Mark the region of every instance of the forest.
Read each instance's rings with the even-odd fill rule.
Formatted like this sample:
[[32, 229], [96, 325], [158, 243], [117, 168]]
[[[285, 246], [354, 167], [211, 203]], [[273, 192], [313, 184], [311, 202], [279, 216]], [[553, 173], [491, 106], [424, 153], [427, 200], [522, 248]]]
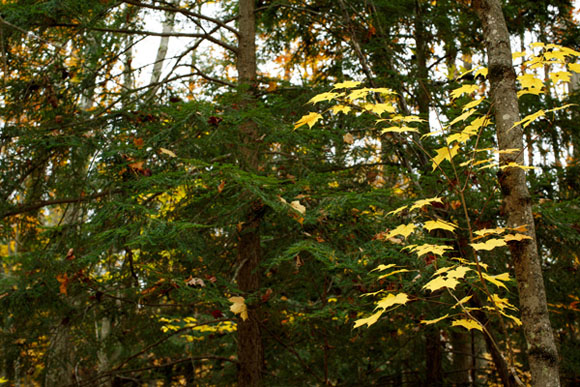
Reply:
[[0, 386], [533, 386], [580, 386], [580, 10], [572, 0], [4, 0], [0, 1]]

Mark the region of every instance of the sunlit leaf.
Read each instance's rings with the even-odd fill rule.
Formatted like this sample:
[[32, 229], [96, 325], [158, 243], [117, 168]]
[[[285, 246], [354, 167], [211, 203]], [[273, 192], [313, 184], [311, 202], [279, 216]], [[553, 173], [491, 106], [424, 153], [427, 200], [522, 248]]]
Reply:
[[472, 93], [479, 89], [479, 85], [468, 85], [466, 84], [456, 89], [451, 92], [451, 98], [454, 99], [458, 98], [460, 96], [465, 93], [471, 94]]
[[473, 270], [469, 268], [464, 266], [458, 266], [458, 267], [454, 269], [447, 272], [446, 275], [448, 278], [461, 279], [465, 277], [466, 273]]
[[344, 114], [348, 114], [352, 109], [351, 107], [343, 105], [336, 105], [331, 107], [331, 111], [336, 114], [340, 112]]
[[416, 253], [419, 257], [425, 254], [431, 253], [432, 254], [441, 256], [446, 253], [444, 252], [447, 250], [452, 250], [452, 247], [448, 246], [441, 245], [423, 244], [424, 245], [417, 246], [412, 249], [412, 251]]
[[362, 83], [358, 81], [346, 81], [339, 83], [335, 84], [334, 89], [345, 88], [352, 88], [356, 87]]
[[405, 272], [409, 272], [409, 270], [407, 269], [400, 269], [380, 276], [379, 275], [378, 280], [383, 279], [396, 274]]
[[552, 72], [548, 74], [553, 83], [556, 84], [561, 81], [564, 82], [569, 82], [571, 77], [571, 73], [566, 71], [560, 71], [556, 72]]
[[339, 96], [344, 95], [344, 93], [325, 92], [317, 95], [310, 99], [308, 102], [314, 104], [319, 103], [317, 102], [328, 101], [334, 99]]
[[536, 112], [526, 116], [522, 120], [518, 121], [513, 124], [512, 128], [517, 126], [521, 124], [525, 128], [537, 119], [545, 115], [546, 112], [544, 110], [540, 110]]
[[366, 324], [368, 328], [369, 327], [377, 322], [380, 317], [383, 313], [383, 310], [379, 310], [379, 311], [370, 316], [369, 317], [356, 320], [353, 329], [361, 326]]
[[393, 132], [397, 133], [410, 132], [419, 132], [419, 130], [415, 128], [404, 126], [400, 127], [396, 126], [391, 126], [393, 127], [386, 128], [381, 130], [381, 134]]
[[435, 221], [429, 221], [425, 222], [424, 227], [426, 230], [431, 231], [435, 229], [441, 229], [453, 232], [456, 227], [457, 229], [457, 226], [451, 223], [443, 221], [444, 220], [439, 220]]
[[474, 296], [471, 295], [467, 296], [458, 301], [453, 307], [454, 308], [458, 307], [464, 304], [470, 300], [470, 299]]
[[454, 278], [447, 278], [443, 276], [440, 276], [430, 281], [425, 285], [424, 285], [422, 289], [424, 289], [432, 291], [432, 292], [440, 289], [446, 287], [451, 289], [455, 289], [455, 287], [460, 283]]
[[499, 247], [506, 246], [506, 242], [502, 239], [490, 239], [483, 243], [473, 243], [469, 244], [473, 247], [473, 249], [477, 251], [484, 250], [490, 251], [497, 247]]
[[378, 302], [376, 306], [376, 309], [382, 309], [384, 310], [394, 305], [398, 304], [402, 304], [402, 305], [406, 304], [409, 300], [408, 295], [404, 293], [400, 293], [396, 295], [390, 294], [389, 294]]
[[417, 201], [410, 207], [409, 211], [411, 211], [415, 209], [419, 209], [427, 205], [432, 205], [432, 203], [438, 203], [443, 204], [443, 203], [442, 199], [438, 197], [433, 197], [435, 198], [422, 199]]
[[509, 275], [510, 274], [506, 272], [495, 276], [486, 274], [487, 273], [482, 273], [483, 278], [496, 286], [501, 287], [507, 289], [507, 286], [502, 282], [508, 281], [510, 280]]
[[298, 200], [297, 200], [290, 202], [290, 206], [295, 210], [301, 214], [304, 215], [306, 211], [306, 207], [301, 204]]
[[533, 239], [533, 238], [527, 235], [518, 233], [516, 234], [508, 234], [504, 236], [504, 240], [507, 242], [514, 241], [521, 241], [525, 239]]
[[407, 208], [409, 206], [405, 205], [403, 206], [398, 208], [387, 213], [387, 215], [395, 215], [401, 212]]
[[371, 272], [376, 271], [383, 271], [396, 266], [395, 264], [387, 264], [389, 265], [380, 264], [380, 265], [375, 268], [376, 269], [371, 270]]
[[347, 99], [352, 102], [353, 101], [357, 99], [365, 98], [368, 94], [370, 91], [370, 89], [366, 88], [362, 88], [360, 89], [351, 91], [351, 93], [347, 95]]
[[394, 237], [394, 236], [398, 235], [402, 235], [406, 238], [413, 232], [416, 227], [413, 223], [406, 225], [400, 225], [394, 229], [389, 232], [386, 236], [386, 238]]
[[465, 328], [469, 330], [474, 329], [475, 329], [479, 330], [483, 332], [483, 331], [482, 327], [480, 323], [472, 319], [458, 319], [460, 320], [455, 320], [452, 322], [452, 326], [460, 326]]
[[463, 111], [471, 109], [477, 106], [485, 100], [485, 98], [480, 98], [482, 99], [477, 99], [468, 103], [464, 105], [462, 109]]
[[173, 152], [172, 151], [165, 148], [159, 148], [160, 151], [165, 154], [169, 155], [170, 157], [174, 157], [174, 158], [178, 156]]
[[447, 318], [448, 316], [449, 318], [449, 314], [447, 314], [439, 318], [431, 320], [421, 320], [420, 322], [421, 324], [430, 325], [434, 324]]
[[436, 169], [439, 164], [445, 160], [451, 161], [451, 160], [457, 153], [459, 149], [459, 145], [455, 144], [450, 150], [448, 147], [443, 147], [436, 150], [437, 155], [436, 156], [432, 158], [432, 161], [433, 171]]
[[230, 311], [231, 311], [235, 314], [240, 316], [244, 321], [248, 319], [248, 315], [247, 308], [244, 297], [235, 296], [228, 299], [232, 304], [230, 307]]
[[295, 123], [294, 128], [295, 129], [296, 129], [304, 125], [308, 125], [310, 129], [318, 120], [322, 118], [322, 115], [319, 114], [314, 112], [312, 112], [307, 115], [303, 116], [299, 121]]

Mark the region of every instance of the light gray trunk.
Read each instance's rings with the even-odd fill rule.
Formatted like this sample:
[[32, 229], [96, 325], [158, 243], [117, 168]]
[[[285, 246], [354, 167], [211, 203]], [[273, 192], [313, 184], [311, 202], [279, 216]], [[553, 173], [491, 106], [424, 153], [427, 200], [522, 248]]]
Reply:
[[[169, 43], [170, 36], [165, 35], [161, 37], [161, 38], [154, 65], [152, 72], [152, 75], [150, 80], [150, 84], [153, 85], [160, 81], [164, 63], [167, 55]], [[163, 34], [170, 34], [174, 30], [175, 12], [168, 12], [165, 20], [163, 24], [162, 30]], [[154, 90], [156, 90], [160, 87], [154, 85]]]
[[[510, 242], [512, 261], [518, 285], [521, 316], [528, 347], [527, 352], [534, 386], [543, 387], [559, 386], [558, 355], [549, 318], [541, 266], [537, 248], [535, 228], [530, 197], [526, 183], [525, 172], [519, 168], [507, 168], [498, 176], [503, 196], [508, 227], [527, 225], [527, 234], [533, 239], [520, 242]], [[523, 149], [523, 132], [520, 126], [512, 127], [520, 118], [515, 82], [516, 76], [513, 68], [509, 35], [499, 0], [475, 0], [473, 4], [483, 26], [485, 42], [488, 58], [488, 65], [499, 150], [514, 148]], [[500, 164], [505, 165], [511, 162], [523, 164], [523, 152], [500, 154]]]

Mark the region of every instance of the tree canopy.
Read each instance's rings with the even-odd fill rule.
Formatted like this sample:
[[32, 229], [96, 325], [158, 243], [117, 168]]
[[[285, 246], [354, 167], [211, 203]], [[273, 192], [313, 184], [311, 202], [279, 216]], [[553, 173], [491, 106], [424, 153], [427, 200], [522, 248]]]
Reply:
[[[0, 385], [78, 386], [197, 385], [381, 385], [575, 385], [580, 383], [580, 293], [577, 281], [580, 241], [580, 130], [578, 122], [580, 78], [578, 12], [571, 1], [325, 0], [308, 1], [200, 0], [4, 0], [0, 7], [0, 278]], [[505, 35], [498, 37], [492, 23], [504, 23]]]

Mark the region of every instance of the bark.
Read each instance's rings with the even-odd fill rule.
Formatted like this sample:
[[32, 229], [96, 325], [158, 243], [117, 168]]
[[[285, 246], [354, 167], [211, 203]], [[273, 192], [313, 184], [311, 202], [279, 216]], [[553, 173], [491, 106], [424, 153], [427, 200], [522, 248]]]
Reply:
[[[259, 267], [262, 255], [259, 229], [261, 221], [263, 207], [260, 202], [256, 200], [251, 207], [240, 231], [237, 258], [240, 268], [238, 276], [238, 286], [247, 298], [259, 291], [260, 281]], [[257, 386], [262, 385], [263, 351], [260, 328], [259, 311], [248, 304], [248, 320], [238, 322], [238, 386]], [[257, 70], [255, 48], [255, 0], [239, 0], [239, 43], [237, 60], [238, 80], [240, 85], [246, 94], [241, 108], [249, 108], [252, 104]], [[258, 127], [253, 121], [249, 120], [240, 126], [241, 156], [241, 162], [248, 171], [257, 171], [259, 166], [258, 137]]]
[[[165, 20], [163, 23], [162, 33], [165, 34], [161, 38], [159, 46], [153, 68], [151, 77], [150, 84], [154, 84], [158, 83], [161, 77], [163, 67], [167, 54], [169, 41], [171, 33], [173, 32], [175, 16], [175, 12], [168, 12]], [[154, 89], [155, 91], [160, 87], [155, 85]]]
[[429, 104], [430, 98], [427, 87], [428, 75], [427, 61], [428, 49], [425, 33], [426, 32], [423, 17], [424, 14], [422, 1], [416, 0], [415, 3], [415, 28], [414, 35], [416, 47], [416, 51], [415, 53], [417, 64], [418, 85], [417, 94], [417, 103], [419, 112], [419, 116], [423, 119], [427, 120], [427, 126], [429, 126]]
[[426, 330], [426, 386], [443, 386], [442, 360], [442, 346], [443, 344], [440, 337], [440, 331], [436, 328], [432, 327]]
[[[530, 197], [526, 183], [525, 172], [519, 168], [507, 168], [498, 176], [503, 196], [508, 227], [527, 225], [527, 234], [533, 239], [520, 242], [510, 242], [510, 250], [518, 286], [522, 323], [528, 346], [528, 354], [533, 386], [545, 387], [559, 386], [558, 355], [548, 313], [544, 284], [535, 235], [535, 229]], [[512, 127], [520, 118], [515, 83], [516, 76], [512, 63], [509, 35], [499, 0], [474, 0], [473, 5], [478, 16], [482, 22], [488, 58], [488, 64], [498, 143], [500, 150], [511, 148], [523, 149], [523, 133], [520, 126]], [[504, 165], [510, 162], [523, 163], [523, 152], [500, 155], [500, 164]]]
[[453, 360], [452, 364], [453, 368], [452, 378], [453, 382], [456, 386], [466, 386], [470, 385], [470, 372], [472, 367], [471, 332], [452, 331], [450, 336], [453, 353]]

